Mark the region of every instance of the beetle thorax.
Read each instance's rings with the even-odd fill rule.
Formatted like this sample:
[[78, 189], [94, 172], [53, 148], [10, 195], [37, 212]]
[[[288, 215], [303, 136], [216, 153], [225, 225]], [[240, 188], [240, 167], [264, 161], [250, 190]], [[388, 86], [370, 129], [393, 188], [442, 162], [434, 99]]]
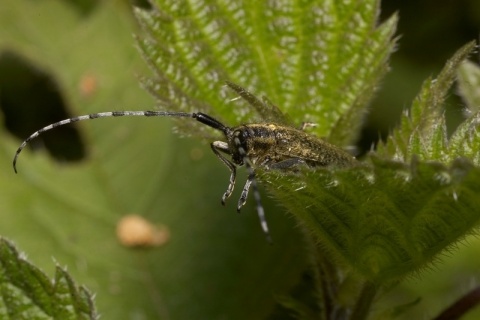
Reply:
[[265, 124], [254, 124], [250, 125], [245, 125], [235, 128], [234, 129], [229, 140], [229, 144], [232, 149], [232, 161], [239, 165], [243, 165], [245, 158], [249, 160], [252, 165], [261, 165], [264, 161], [272, 156], [274, 152], [276, 143], [274, 129]]

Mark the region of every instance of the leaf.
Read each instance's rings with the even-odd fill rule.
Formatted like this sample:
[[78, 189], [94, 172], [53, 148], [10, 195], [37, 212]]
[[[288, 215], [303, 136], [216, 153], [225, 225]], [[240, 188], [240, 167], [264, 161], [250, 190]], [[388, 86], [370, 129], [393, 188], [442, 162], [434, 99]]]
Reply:
[[[0, 203], [0, 234], [13, 240], [27, 252], [31, 263], [45, 270], [51, 265], [52, 257], [60, 264], [67, 266], [72, 277], [95, 293], [98, 313], [107, 319], [155, 318], [189, 319], [196, 318], [211, 319], [226, 315], [233, 319], [242, 319], [269, 314], [276, 303], [272, 293], [285, 294], [295, 282], [307, 264], [304, 253], [298, 250], [301, 245], [301, 238], [290, 218], [285, 217], [267, 198], [264, 202], [275, 245], [271, 246], [266, 242], [258, 223], [253, 203], [249, 203], [239, 216], [232, 200], [224, 209], [219, 201], [228, 183], [228, 171], [214, 156], [207, 145], [193, 139], [181, 141], [171, 133], [168, 119], [115, 118], [83, 122], [72, 126], [80, 133], [88, 155], [81, 161], [74, 163], [56, 161], [41, 148], [41, 136], [36, 152], [26, 149], [18, 161], [19, 174], [15, 175], [11, 167], [12, 157], [21, 141], [4, 130], [0, 131]], [[71, 116], [101, 111], [154, 109], [155, 103], [139, 86], [135, 75], [148, 73], [133, 45], [132, 32], [137, 34], [129, 7], [118, 2], [102, 2], [87, 16], [80, 14], [65, 2], [47, 0], [39, 2], [8, 0], [0, 9], [0, 50], [8, 49], [24, 57], [38, 68], [51, 75], [66, 103]], [[138, 214], [154, 224], [163, 224], [170, 230], [171, 241], [163, 247], [135, 250], [121, 246], [116, 237], [116, 224], [126, 214]], [[92, 95], [83, 95], [80, 85], [85, 76], [92, 76], [97, 84]], [[211, 96], [219, 95], [223, 84], [218, 82]]]
[[2, 238], [0, 242], [0, 278], [1, 290], [0, 315], [5, 319], [97, 319], [92, 296], [84, 287], [76, 285], [69, 274], [57, 265], [54, 280], [50, 280], [44, 273], [27, 261], [17, 251], [13, 244]]
[[452, 135], [449, 140], [448, 149], [449, 160], [453, 159], [457, 157], [464, 157], [470, 159], [476, 166], [480, 166], [480, 144], [478, 127], [480, 119], [480, 113], [477, 112], [470, 117], [461, 124], [459, 126]]
[[410, 110], [404, 112], [402, 117], [400, 126], [394, 130], [385, 143], [380, 145], [377, 150], [378, 155], [404, 162], [409, 162], [414, 154], [424, 160], [430, 160], [445, 161], [448, 159], [452, 160], [459, 155], [456, 154], [448, 155], [447, 148], [447, 135], [444, 114], [444, 106], [445, 98], [456, 77], [457, 70], [461, 64], [471, 53], [475, 46], [475, 42], [472, 41], [457, 51], [455, 55], [447, 62], [443, 70], [435, 80], [428, 79], [424, 82], [420, 91], [414, 101]]
[[[231, 125], [254, 121], [253, 110], [247, 109], [245, 104], [233, 106], [225, 101], [230, 93], [226, 91], [219, 94], [216, 84], [226, 81], [231, 81], [240, 85], [257, 96], [265, 95], [299, 125], [303, 122], [312, 122], [318, 124], [312, 131], [319, 136], [330, 136], [331, 141], [340, 145], [349, 145], [356, 139], [367, 105], [380, 78], [387, 68], [385, 63], [394, 47], [393, 35], [397, 19], [395, 15], [377, 28], [378, 1], [335, 2], [331, 1], [243, 1], [239, 2], [223, 1], [170, 2], [157, 0], [155, 12], [137, 11], [137, 16], [148, 36], [140, 38], [138, 43], [146, 59], [155, 72], [155, 77], [144, 82], [146, 86], [164, 108], [192, 111], [201, 110], [219, 118]], [[196, 125], [194, 131], [190, 125], [183, 132], [204, 132], [205, 128]]]
[[[384, 284], [404, 277], [425, 267], [434, 260], [438, 254], [472, 231], [480, 221], [480, 215], [476, 209], [480, 204], [476, 195], [476, 182], [480, 177], [480, 170], [474, 167], [467, 161], [458, 160], [448, 167], [439, 164], [414, 161], [409, 165], [373, 158], [372, 165], [359, 168], [332, 170], [305, 171], [298, 177], [286, 177], [272, 172], [262, 178], [268, 183], [273, 194], [281, 200], [283, 205], [298, 218], [336, 261], [376, 283]], [[291, 192], [293, 184], [295, 192]]]
[[447, 141], [445, 122], [442, 111], [444, 98], [453, 82], [458, 67], [475, 46], [473, 42], [462, 48], [449, 60], [437, 79], [426, 81], [409, 114], [404, 115], [401, 125], [378, 151], [369, 156], [369, 161], [347, 169], [305, 170], [300, 175], [287, 177], [273, 172], [264, 173], [263, 180], [268, 183], [274, 196], [303, 223], [326, 251], [348, 270], [361, 275], [373, 283], [382, 284], [391, 283], [427, 267], [443, 251], [452, 246], [460, 239], [473, 232], [480, 221], [479, 204], [476, 194], [476, 184], [480, 171], [478, 167], [479, 140], [476, 128], [478, 121], [477, 115], [466, 120]]
[[480, 148], [478, 136], [478, 129], [480, 113], [479, 114], [480, 98], [478, 94], [478, 85], [480, 82], [480, 68], [469, 61], [464, 61], [460, 66], [458, 70], [458, 88], [460, 93], [466, 104], [465, 114], [469, 117], [462, 123], [458, 127], [451, 136], [448, 147], [449, 160], [455, 157], [462, 156], [471, 159], [476, 166], [480, 166]]

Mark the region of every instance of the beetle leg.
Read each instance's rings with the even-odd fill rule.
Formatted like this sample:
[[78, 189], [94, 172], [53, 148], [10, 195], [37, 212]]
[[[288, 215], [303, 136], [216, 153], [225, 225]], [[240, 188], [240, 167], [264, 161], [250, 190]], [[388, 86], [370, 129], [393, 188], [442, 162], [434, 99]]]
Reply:
[[255, 179], [252, 180], [253, 194], [256, 201], [256, 208], [258, 216], [260, 221], [261, 227], [263, 231], [267, 238], [267, 241], [271, 243], [272, 241], [270, 235], [268, 226], [263, 206], [261, 202], [260, 192], [259, 192], [257, 184]]
[[298, 128], [302, 131], [303, 131], [308, 128], [313, 128], [319, 126], [315, 123], [309, 122], [302, 122], [301, 126]]
[[245, 161], [249, 174], [246, 182], [241, 194], [239, 201], [238, 200], [237, 212], [240, 212], [240, 210], [246, 202], [250, 187], [254, 188], [253, 189], [253, 195], [255, 199], [256, 203], [256, 208], [258, 216], [260, 221], [261, 227], [267, 238], [267, 242], [271, 242], [271, 239], [268, 226], [266, 219], [264, 210], [263, 206], [261, 202], [261, 198], [257, 183], [255, 177], [255, 172], [248, 161]]
[[233, 163], [223, 156], [220, 152], [223, 152], [230, 155], [230, 150], [227, 143], [220, 141], [215, 141], [210, 145], [214, 153], [229, 169], [231, 173], [228, 187], [221, 200], [222, 205], [225, 205], [225, 201], [230, 197], [234, 189], [236, 178], [236, 167]]
[[[255, 180], [255, 174], [253, 170], [252, 169], [248, 176], [240, 197], [238, 202], [237, 211], [238, 212], [240, 212], [241, 208], [245, 205], [249, 191], [250, 187]], [[258, 208], [258, 203], [257, 206]]]

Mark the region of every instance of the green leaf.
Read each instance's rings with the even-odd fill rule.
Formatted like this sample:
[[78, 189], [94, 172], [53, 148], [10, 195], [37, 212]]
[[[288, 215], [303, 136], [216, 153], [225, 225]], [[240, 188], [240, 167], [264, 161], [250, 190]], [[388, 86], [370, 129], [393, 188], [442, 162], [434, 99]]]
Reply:
[[448, 150], [450, 160], [456, 156], [462, 156], [471, 159], [476, 166], [480, 166], [480, 155], [479, 134], [478, 127], [480, 118], [480, 97], [478, 88], [480, 83], [480, 68], [476, 65], [468, 61], [464, 61], [460, 66], [458, 72], [458, 86], [459, 92], [466, 103], [465, 113], [468, 118], [461, 124], [457, 128], [450, 138]]
[[448, 148], [448, 152], [449, 160], [453, 159], [456, 157], [464, 157], [470, 159], [476, 166], [480, 166], [480, 136], [478, 128], [480, 118], [480, 114], [478, 111], [470, 117], [461, 124], [459, 126], [452, 135], [449, 141]]
[[0, 242], [0, 283], [1, 289], [0, 316], [5, 319], [98, 319], [96, 313], [91, 295], [84, 287], [76, 285], [69, 274], [57, 265], [54, 280], [50, 280], [43, 272], [28, 262], [23, 255], [19, 254], [13, 244], [1, 237]]
[[[296, 123], [311, 122], [318, 124], [312, 131], [321, 136], [328, 136], [331, 141], [339, 145], [349, 145], [356, 139], [365, 111], [380, 78], [387, 68], [386, 61], [394, 47], [393, 35], [397, 19], [396, 15], [377, 27], [378, 1], [335, 2], [331, 1], [197, 1], [193, 3], [185, 1], [170, 2], [157, 0], [155, 12], [136, 11], [139, 19], [148, 36], [139, 38], [139, 45], [146, 59], [155, 72], [155, 78], [145, 81], [146, 87], [154, 94], [162, 108], [189, 111], [201, 110], [218, 117], [230, 125], [255, 121], [251, 110], [242, 105], [227, 103], [228, 91], [219, 92], [218, 84], [228, 80], [241, 85], [258, 96], [264, 94]], [[204, 131], [200, 125], [188, 124], [186, 132]]]
[[474, 167], [467, 161], [457, 160], [450, 168], [437, 163], [426, 163], [416, 160], [409, 165], [376, 158], [372, 158], [372, 165], [340, 170], [303, 171], [300, 177], [287, 177], [271, 172], [265, 178], [275, 196], [281, 199], [283, 205], [296, 215], [333, 258], [343, 265], [376, 283], [385, 283], [401, 278], [426, 266], [442, 251], [470, 232], [480, 221], [480, 216], [477, 209], [480, 204], [475, 192], [480, 170]]
[[405, 111], [402, 117], [400, 126], [396, 128], [388, 138], [386, 144], [381, 144], [377, 150], [378, 155], [404, 162], [409, 162], [413, 155], [417, 156], [424, 160], [451, 161], [462, 154], [450, 153], [447, 150], [447, 134], [444, 115], [444, 102], [450, 88], [455, 80], [458, 69], [475, 47], [475, 42], [472, 41], [457, 51], [455, 55], [447, 62], [443, 70], [435, 80], [429, 78], [424, 82], [420, 91], [413, 103], [411, 109]]
[[[98, 312], [107, 319], [156, 318], [188, 319], [197, 318], [212, 319], [227, 315], [231, 320], [267, 316], [277, 304], [272, 293], [285, 295], [307, 265], [305, 254], [298, 249], [303, 241], [293, 222], [267, 198], [264, 202], [275, 245], [269, 246], [261, 232], [253, 203], [248, 203], [240, 215], [236, 214], [234, 200], [222, 208], [220, 199], [228, 183], [228, 170], [211, 154], [209, 146], [193, 139], [178, 139], [171, 133], [169, 119], [117, 118], [83, 122], [73, 126], [81, 136], [88, 156], [76, 163], [55, 161], [43, 148], [40, 136], [35, 153], [27, 148], [18, 161], [19, 174], [15, 175], [11, 166], [12, 158], [21, 141], [5, 129], [0, 131], [0, 172], [0, 234], [13, 240], [27, 252], [30, 262], [47, 271], [53, 260], [67, 267], [72, 277], [95, 293]], [[102, 2], [87, 16], [77, 12], [65, 2], [53, 0], [34, 2], [23, 0], [8, 0], [0, 6], [0, 51], [13, 51], [53, 78], [71, 116], [110, 110], [147, 110], [155, 108], [155, 103], [139, 86], [136, 75], [149, 72], [135, 48], [131, 33], [138, 33], [129, 7], [118, 2]], [[163, 224], [170, 230], [171, 238], [166, 246], [139, 250], [123, 247], [116, 238], [116, 225], [123, 215], [136, 213], [155, 224]], [[96, 84], [93, 94], [85, 95], [79, 86], [85, 77], [94, 77]], [[219, 95], [224, 82], [217, 82], [211, 95]], [[48, 134], [57, 135], [55, 129]]]
[[479, 115], [474, 115], [458, 128], [451, 138], [447, 141], [443, 107], [444, 98], [455, 78], [457, 68], [476, 45], [472, 42], [461, 49], [449, 60], [437, 79], [426, 81], [410, 112], [404, 115], [401, 125], [377, 152], [369, 156], [368, 162], [347, 169], [303, 170], [300, 175], [287, 177], [274, 172], [265, 173], [263, 178], [276, 198], [280, 199], [283, 205], [299, 219], [330, 255], [348, 270], [358, 273], [373, 283], [382, 284], [390, 283], [425, 268], [443, 251], [473, 231], [480, 221], [476, 182], [479, 178], [480, 171], [478, 167], [479, 139], [476, 128]]

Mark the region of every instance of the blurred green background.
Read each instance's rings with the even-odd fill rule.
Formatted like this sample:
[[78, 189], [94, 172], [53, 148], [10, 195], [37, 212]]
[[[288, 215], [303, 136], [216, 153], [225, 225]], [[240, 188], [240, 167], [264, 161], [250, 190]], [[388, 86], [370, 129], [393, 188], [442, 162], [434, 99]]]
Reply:
[[[274, 297], [288, 293], [302, 276], [308, 260], [300, 248], [304, 246], [293, 219], [265, 197], [267, 214], [275, 245], [268, 246], [260, 229], [253, 205], [249, 202], [240, 216], [235, 213], [236, 192], [226, 208], [221, 207], [220, 200], [228, 182], [228, 171], [211, 153], [207, 142], [194, 138], [184, 139], [171, 134], [171, 122], [167, 119], [103, 119], [55, 129], [36, 141], [19, 159], [17, 176], [12, 172], [11, 161], [16, 149], [23, 139], [38, 128], [64, 118], [86, 113], [115, 110], [142, 110], [155, 108], [154, 100], [140, 88], [138, 77], [151, 74], [136, 50], [132, 35], [141, 32], [136, 24], [128, 1], [4, 0], [0, 6], [0, 116], [2, 120], [0, 166], [0, 234], [14, 241], [32, 262], [52, 274], [54, 261], [67, 266], [75, 279], [97, 293], [96, 301], [103, 319], [192, 319], [225, 319], [264, 318], [276, 308]], [[391, 67], [374, 101], [359, 142], [360, 149], [366, 150], [397, 123], [401, 111], [409, 106], [425, 78], [438, 72], [449, 57], [463, 44], [480, 36], [480, 4], [478, 0], [450, 1], [382, 1], [381, 21], [397, 10], [400, 14], [398, 51], [392, 56]], [[381, 297], [375, 308], [380, 314], [389, 307], [423, 298], [405, 317], [432, 317], [476, 284], [480, 276], [480, 240], [470, 238], [457, 249], [442, 257], [435, 270], [428, 270]], [[173, 236], [165, 247], [146, 250], [133, 250], [122, 247], [115, 239], [115, 224], [122, 216], [131, 213], [141, 214], [153, 222], [167, 225]], [[453, 90], [449, 98], [448, 113], [449, 125], [453, 127], [462, 117], [462, 102]], [[133, 5], [149, 9], [146, 2], [136, 1]], [[478, 311], [466, 319], [480, 318]]]

